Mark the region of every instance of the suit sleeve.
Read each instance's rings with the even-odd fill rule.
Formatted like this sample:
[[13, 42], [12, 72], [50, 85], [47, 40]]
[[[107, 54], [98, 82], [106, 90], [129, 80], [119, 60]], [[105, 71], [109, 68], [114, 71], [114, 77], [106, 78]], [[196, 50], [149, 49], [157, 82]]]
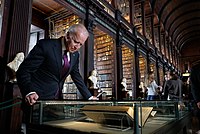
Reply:
[[168, 81], [165, 81], [163, 88], [164, 95], [164, 99], [167, 100], [169, 91], [167, 90], [169, 90], [168, 87]]
[[86, 86], [82, 77], [80, 74], [79, 69], [79, 54], [78, 54], [75, 65], [73, 67], [72, 71], [70, 73], [71, 77], [78, 89], [81, 94], [84, 98], [88, 100], [91, 96], [92, 96], [90, 92]]
[[42, 48], [40, 44], [38, 42], [33, 49], [31, 51], [28, 56], [24, 60], [21, 64], [19, 68], [16, 73], [17, 81], [18, 84], [22, 94], [24, 96], [31, 92], [34, 92], [34, 89], [31, 88], [31, 74], [37, 70], [40, 66], [44, 60], [44, 55], [43, 55], [44, 53]]
[[193, 97], [194, 97], [195, 101], [200, 102], [200, 84], [199, 86], [200, 78], [200, 71], [196, 69], [197, 70], [193, 69], [192, 69], [190, 77], [191, 83], [191, 89]]

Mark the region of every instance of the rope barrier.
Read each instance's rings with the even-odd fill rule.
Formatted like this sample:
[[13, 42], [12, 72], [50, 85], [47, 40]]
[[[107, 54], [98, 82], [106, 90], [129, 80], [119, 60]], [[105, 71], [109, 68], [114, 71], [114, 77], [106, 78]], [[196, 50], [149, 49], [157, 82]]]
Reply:
[[[21, 102], [17, 102], [6, 106], [0, 107], [0, 110], [3, 110], [20, 104], [23, 102], [19, 101]], [[1, 104], [0, 102], [0, 106], [7, 103], [12, 102], [19, 99], [19, 100], [23, 100], [22, 99], [21, 97], [17, 97], [3, 102]]]
[[2, 105], [6, 103], [11, 102], [15, 100], [20, 99], [21, 100], [23, 98], [19, 97], [18, 97], [11, 99], [0, 103], [0, 105]]
[[16, 103], [3, 107], [0, 108], [0, 110], [3, 110], [17, 105], [21, 104], [21, 102], [16, 102]]

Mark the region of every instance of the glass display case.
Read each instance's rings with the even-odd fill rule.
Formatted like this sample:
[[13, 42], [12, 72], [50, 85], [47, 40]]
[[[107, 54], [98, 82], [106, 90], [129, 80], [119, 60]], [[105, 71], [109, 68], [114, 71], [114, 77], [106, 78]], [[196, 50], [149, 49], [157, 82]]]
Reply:
[[31, 133], [39, 133], [43, 134], [43, 132], [48, 133], [58, 133], [60, 134], [69, 132], [70, 133], [86, 133], [111, 134], [115, 133], [124, 134], [145, 134], [161, 132], [165, 129], [166, 131], [166, 127], [170, 129], [169, 127], [172, 123], [174, 125], [182, 120], [185, 122], [178, 125], [187, 125], [187, 121], [182, 119], [190, 118], [187, 105], [179, 105], [178, 102], [170, 101], [38, 101], [33, 107], [31, 117], [31, 122], [28, 129]]

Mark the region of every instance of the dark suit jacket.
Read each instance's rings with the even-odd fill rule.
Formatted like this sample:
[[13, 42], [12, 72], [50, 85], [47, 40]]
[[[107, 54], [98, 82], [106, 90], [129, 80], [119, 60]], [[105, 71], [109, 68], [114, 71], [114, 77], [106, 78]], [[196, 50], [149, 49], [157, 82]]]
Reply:
[[169, 97], [172, 101], [173, 100], [182, 100], [182, 90], [183, 82], [179, 79], [169, 79], [171, 80], [167, 80], [164, 85], [164, 99], [167, 99], [169, 95]]
[[200, 63], [192, 67], [191, 72], [190, 78], [191, 84], [191, 89], [194, 99], [198, 102], [200, 102]]
[[61, 77], [62, 61], [62, 49], [61, 38], [57, 39], [44, 39], [39, 41], [36, 45], [31, 51], [27, 57], [20, 66], [17, 72], [17, 81], [21, 91], [22, 95], [24, 96], [31, 92], [35, 92], [39, 95], [39, 99], [54, 99], [58, 88], [62, 89], [63, 87], [64, 81], [66, 76], [68, 76], [70, 74], [72, 79], [76, 85], [78, 89], [84, 98], [87, 99], [92, 96], [85, 84], [79, 72], [79, 54], [78, 52], [72, 53], [70, 53], [70, 67], [69, 71], [65, 74], [65, 77], [63, 77]]

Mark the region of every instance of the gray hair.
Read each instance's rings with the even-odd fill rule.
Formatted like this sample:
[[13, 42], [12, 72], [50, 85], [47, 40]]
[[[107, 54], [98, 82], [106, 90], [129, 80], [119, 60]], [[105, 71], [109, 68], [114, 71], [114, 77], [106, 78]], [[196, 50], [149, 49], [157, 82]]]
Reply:
[[80, 24], [75, 24], [71, 26], [67, 29], [66, 33], [67, 35], [67, 33], [71, 35], [75, 35], [76, 33], [81, 32], [84, 34], [89, 36], [89, 34], [85, 26], [84, 25], [79, 23]]

